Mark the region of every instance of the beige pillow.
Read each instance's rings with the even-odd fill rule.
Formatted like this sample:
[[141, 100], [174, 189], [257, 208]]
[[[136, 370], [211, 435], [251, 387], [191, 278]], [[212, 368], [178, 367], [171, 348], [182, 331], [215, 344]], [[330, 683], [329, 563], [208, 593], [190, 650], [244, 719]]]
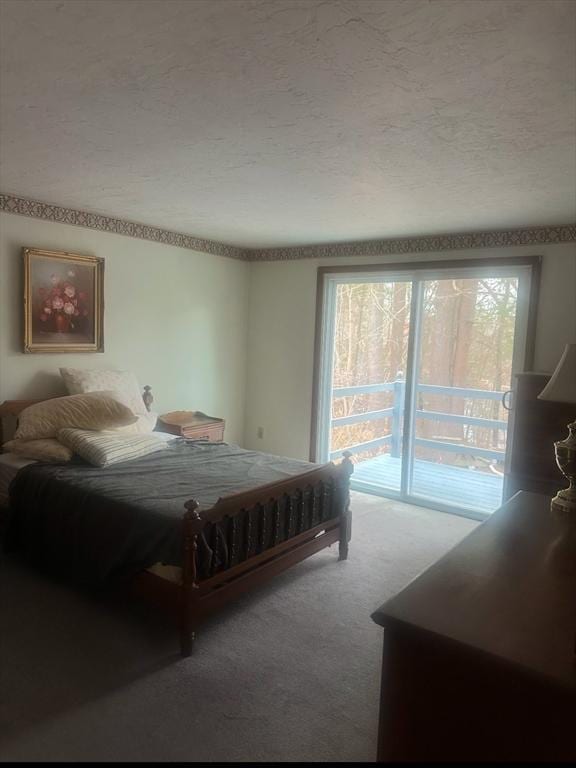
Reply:
[[15, 439], [8, 442], [3, 445], [4, 451], [13, 453], [23, 457], [46, 462], [58, 463], [69, 462], [73, 455], [71, 449], [61, 443], [57, 439], [49, 438], [47, 439], [27, 440]]
[[123, 371], [96, 369], [79, 369], [63, 367], [59, 369], [69, 394], [80, 394], [101, 391], [110, 391], [115, 393], [119, 400], [129, 407], [134, 414], [139, 415], [148, 413], [143, 401], [139, 384], [134, 374], [129, 371]]
[[111, 393], [98, 392], [50, 399], [30, 406], [22, 411], [14, 438], [24, 440], [32, 440], [57, 437], [59, 429], [70, 428], [104, 430], [135, 423], [137, 418], [128, 407], [116, 400]]
[[63, 429], [58, 434], [59, 440], [92, 465], [99, 467], [105, 467], [115, 464], [141, 458], [149, 454], [168, 449], [168, 443], [162, 439], [152, 435], [128, 435], [124, 436], [108, 432], [100, 432], [70, 429]]
[[154, 431], [158, 418], [158, 413], [147, 412], [146, 414], [138, 414], [136, 422], [128, 426], [118, 427], [113, 430], [107, 430], [107, 432], [122, 435], [148, 434]]

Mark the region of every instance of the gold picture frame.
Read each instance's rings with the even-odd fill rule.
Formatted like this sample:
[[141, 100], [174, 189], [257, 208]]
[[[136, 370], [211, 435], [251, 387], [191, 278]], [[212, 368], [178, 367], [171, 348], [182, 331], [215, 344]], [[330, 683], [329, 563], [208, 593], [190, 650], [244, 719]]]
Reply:
[[104, 352], [103, 318], [104, 314], [104, 258], [66, 252], [23, 247], [24, 277], [24, 340], [23, 349], [24, 353], [51, 352]]

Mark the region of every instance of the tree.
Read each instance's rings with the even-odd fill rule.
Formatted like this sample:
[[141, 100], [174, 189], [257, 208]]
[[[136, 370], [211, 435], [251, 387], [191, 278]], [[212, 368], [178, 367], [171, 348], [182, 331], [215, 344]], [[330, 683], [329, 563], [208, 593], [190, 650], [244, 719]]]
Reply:
[[[517, 278], [467, 279], [429, 281], [425, 283], [419, 371], [419, 382], [455, 387], [500, 390], [510, 385], [517, 293]], [[405, 372], [410, 318], [411, 287], [409, 282], [376, 281], [338, 285], [336, 301], [333, 378], [335, 388], [394, 381], [399, 371]], [[503, 448], [503, 431], [455, 423], [417, 419], [417, 435], [473, 445]], [[477, 400], [420, 393], [419, 407], [426, 410], [504, 420], [505, 414], [497, 400]], [[391, 418], [383, 418], [332, 429], [332, 450], [371, 440], [391, 432]], [[333, 418], [383, 409], [392, 405], [392, 392], [381, 392], [333, 398]], [[444, 452], [441, 456], [442, 461], [453, 462], [458, 460], [458, 454]], [[420, 451], [421, 456], [438, 459], [427, 451]], [[368, 453], [374, 455], [389, 449], [382, 447]]]

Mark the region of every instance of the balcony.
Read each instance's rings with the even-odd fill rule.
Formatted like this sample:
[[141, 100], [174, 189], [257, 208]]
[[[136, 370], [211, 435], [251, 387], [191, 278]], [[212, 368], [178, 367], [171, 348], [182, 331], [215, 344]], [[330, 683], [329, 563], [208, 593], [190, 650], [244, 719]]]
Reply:
[[[421, 404], [432, 396], [447, 398], [458, 398], [472, 410], [474, 401], [501, 401], [504, 393], [499, 391], [421, 384], [416, 385], [416, 397], [421, 405], [414, 412], [416, 429], [413, 441], [413, 470], [410, 496], [489, 514], [501, 505], [503, 486], [503, 469], [507, 421], [476, 416], [466, 413], [454, 413], [422, 407]], [[402, 459], [402, 427], [405, 387], [404, 380], [376, 384], [332, 389], [333, 398], [391, 392], [391, 406], [333, 418], [331, 424], [333, 437], [335, 428], [376, 421], [385, 426], [384, 433], [363, 442], [350, 445], [340, 445], [329, 454], [331, 459], [339, 458], [345, 450], [352, 452], [355, 465], [352, 486], [355, 490], [384, 495], [400, 491]], [[489, 430], [491, 435], [497, 435], [496, 447], [487, 447], [474, 444], [467, 435], [458, 440], [453, 436], [428, 438], [420, 436], [424, 422], [434, 422], [438, 425], [460, 425], [464, 434], [467, 428], [473, 437], [480, 430]]]

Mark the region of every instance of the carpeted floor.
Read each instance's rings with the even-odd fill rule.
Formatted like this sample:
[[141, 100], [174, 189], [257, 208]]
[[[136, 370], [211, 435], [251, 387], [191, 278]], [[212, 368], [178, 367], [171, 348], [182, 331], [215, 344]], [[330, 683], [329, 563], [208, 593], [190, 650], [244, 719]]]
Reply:
[[370, 620], [370, 613], [476, 526], [473, 521], [360, 494], [353, 494], [354, 527], [349, 560], [339, 564], [335, 547], [325, 550], [223, 611], [202, 628], [193, 658], [179, 659], [176, 634], [143, 607], [97, 600], [66, 584], [50, 581], [10, 556], [0, 563], [0, 760], [243, 761], [369, 761], [375, 758], [382, 631]]

